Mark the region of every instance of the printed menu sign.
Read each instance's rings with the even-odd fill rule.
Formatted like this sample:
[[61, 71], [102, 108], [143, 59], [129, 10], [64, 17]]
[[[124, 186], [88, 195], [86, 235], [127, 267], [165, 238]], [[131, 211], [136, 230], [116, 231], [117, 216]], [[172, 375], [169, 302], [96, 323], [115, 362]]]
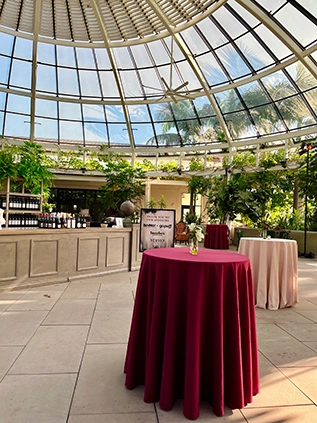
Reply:
[[175, 221], [175, 210], [159, 209], [141, 209], [140, 232], [140, 240], [139, 251], [142, 252], [148, 249], [159, 248], [165, 248], [174, 247]]

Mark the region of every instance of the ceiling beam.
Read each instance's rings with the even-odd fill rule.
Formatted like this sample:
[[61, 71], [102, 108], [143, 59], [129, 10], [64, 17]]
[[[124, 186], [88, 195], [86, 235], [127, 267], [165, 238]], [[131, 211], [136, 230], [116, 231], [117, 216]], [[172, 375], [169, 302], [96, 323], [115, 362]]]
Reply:
[[117, 65], [112, 51], [109, 45], [109, 41], [107, 33], [106, 28], [103, 21], [102, 15], [96, 0], [90, 0], [90, 5], [93, 10], [101, 32], [102, 34], [105, 45], [109, 58], [114, 75], [118, 90], [122, 107], [128, 134], [130, 144], [132, 152], [134, 151], [134, 141], [132, 129], [130, 122], [129, 115], [127, 107], [125, 100], [124, 92], [119, 73]]

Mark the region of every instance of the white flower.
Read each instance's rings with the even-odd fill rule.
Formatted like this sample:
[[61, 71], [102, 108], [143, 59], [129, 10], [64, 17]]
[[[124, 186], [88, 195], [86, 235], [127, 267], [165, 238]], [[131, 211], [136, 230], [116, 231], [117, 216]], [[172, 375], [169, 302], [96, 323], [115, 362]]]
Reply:
[[196, 226], [196, 224], [195, 223], [191, 223], [189, 226], [189, 229], [191, 232], [195, 230]]
[[201, 242], [204, 238], [204, 232], [202, 228], [194, 223], [190, 223], [188, 227], [190, 232], [190, 238], [194, 238], [198, 240], [198, 242]]

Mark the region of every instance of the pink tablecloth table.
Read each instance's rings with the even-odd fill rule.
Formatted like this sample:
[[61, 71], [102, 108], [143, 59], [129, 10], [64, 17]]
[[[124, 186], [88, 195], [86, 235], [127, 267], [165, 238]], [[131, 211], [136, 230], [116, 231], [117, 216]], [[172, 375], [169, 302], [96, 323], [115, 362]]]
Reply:
[[204, 240], [204, 247], [206, 248], [217, 249], [229, 249], [229, 239], [228, 234], [229, 236], [228, 226], [225, 224], [210, 224], [206, 226], [206, 231], [207, 233]]
[[255, 303], [258, 308], [267, 308], [271, 310], [293, 306], [298, 302], [298, 248], [296, 240], [280, 239], [275, 239], [252, 238], [242, 237], [239, 246], [239, 252], [249, 257], [251, 262], [254, 282]]
[[139, 385], [144, 385], [144, 402], [149, 403], [158, 402], [163, 410], [170, 410], [175, 399], [184, 399], [184, 416], [190, 419], [199, 418], [199, 404], [202, 400], [210, 402], [215, 415], [223, 416], [225, 404], [232, 409], [244, 407], [259, 390], [258, 356], [252, 274], [249, 259], [237, 253], [202, 249], [197, 256], [192, 256], [187, 248], [149, 249], [143, 253], [125, 364], [126, 387], [132, 389]]

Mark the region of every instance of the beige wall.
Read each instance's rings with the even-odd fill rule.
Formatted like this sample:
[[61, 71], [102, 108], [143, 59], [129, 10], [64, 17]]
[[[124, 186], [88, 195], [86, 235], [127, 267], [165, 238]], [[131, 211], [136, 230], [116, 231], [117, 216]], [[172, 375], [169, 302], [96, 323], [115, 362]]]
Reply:
[[165, 201], [168, 209], [176, 209], [176, 222], [180, 221], [182, 217], [181, 214], [182, 194], [188, 192], [187, 185], [163, 185], [151, 184], [150, 196], [153, 197], [155, 201], [159, 201], [162, 195], [164, 195]]

